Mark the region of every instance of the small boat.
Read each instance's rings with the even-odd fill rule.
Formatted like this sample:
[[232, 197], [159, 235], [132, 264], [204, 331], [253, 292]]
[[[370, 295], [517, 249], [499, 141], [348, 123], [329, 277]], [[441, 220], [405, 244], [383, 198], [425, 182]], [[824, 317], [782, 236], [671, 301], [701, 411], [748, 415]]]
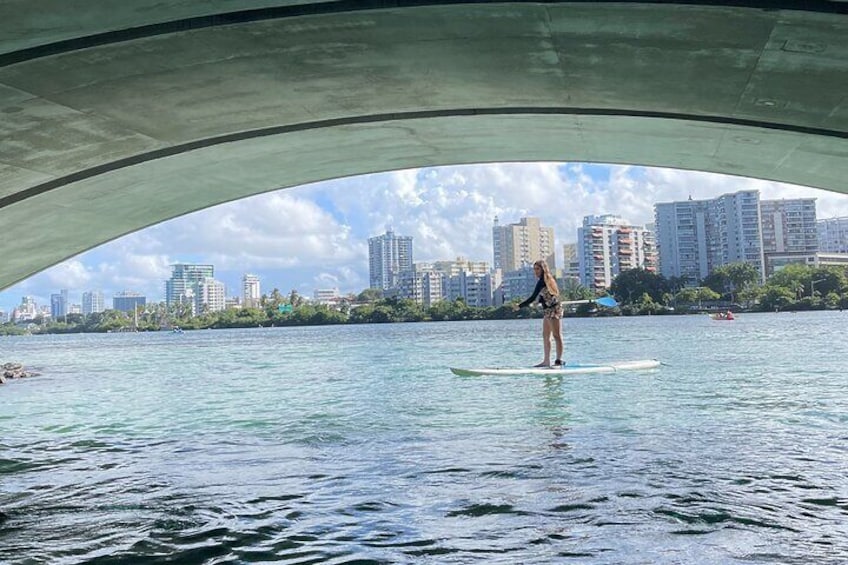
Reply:
[[712, 313], [710, 315], [711, 319], [715, 320], [728, 321], [732, 321], [736, 319], [731, 311], [726, 312]]

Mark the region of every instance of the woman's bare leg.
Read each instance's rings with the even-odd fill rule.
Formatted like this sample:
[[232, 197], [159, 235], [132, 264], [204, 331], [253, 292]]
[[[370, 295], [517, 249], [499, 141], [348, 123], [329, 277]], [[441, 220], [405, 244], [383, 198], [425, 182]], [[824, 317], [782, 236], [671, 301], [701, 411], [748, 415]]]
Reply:
[[563, 354], [563, 343], [561, 327], [561, 319], [550, 319], [549, 321], [551, 326], [552, 332], [553, 337], [556, 345], [556, 360], [562, 360]]
[[551, 342], [550, 344], [552, 329], [551, 331], [551, 327], [550, 320], [546, 318], [543, 318], [543, 341], [544, 361], [539, 365], [546, 366], [550, 366], [550, 360]]

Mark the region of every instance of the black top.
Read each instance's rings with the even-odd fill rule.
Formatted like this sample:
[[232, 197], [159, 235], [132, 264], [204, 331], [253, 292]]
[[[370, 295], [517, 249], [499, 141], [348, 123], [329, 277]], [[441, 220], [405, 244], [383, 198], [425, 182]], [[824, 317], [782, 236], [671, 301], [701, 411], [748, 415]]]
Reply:
[[[540, 277], [534, 290], [531, 296], [527, 299], [519, 304], [519, 307], [523, 307], [527, 306], [533, 302], [545, 286], [544, 279]], [[548, 307], [540, 296], [540, 301], [543, 307]]]

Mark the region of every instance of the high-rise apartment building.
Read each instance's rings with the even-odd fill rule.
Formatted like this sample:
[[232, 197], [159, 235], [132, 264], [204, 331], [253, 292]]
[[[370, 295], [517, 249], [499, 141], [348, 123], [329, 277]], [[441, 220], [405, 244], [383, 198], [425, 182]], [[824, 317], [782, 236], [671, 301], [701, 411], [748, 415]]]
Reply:
[[753, 190], [723, 195], [711, 200], [692, 200], [655, 204], [655, 223], [660, 272], [665, 278], [680, 277], [685, 279], [687, 285], [696, 285], [716, 267], [735, 262], [747, 262], [754, 266], [762, 276], [765, 272], [764, 265], [759, 196], [759, 191]]
[[88, 292], [84, 292], [82, 295], [82, 304], [81, 313], [85, 316], [94, 313], [103, 312], [105, 309], [105, 304], [103, 292], [97, 290], [93, 290]]
[[405, 271], [398, 276], [397, 283], [391, 290], [390, 295], [410, 299], [427, 308], [440, 301], [446, 299], [446, 277], [443, 273], [435, 271], [431, 263], [416, 263], [412, 271]]
[[487, 272], [483, 273], [467, 271], [461, 271], [447, 278], [446, 282], [447, 292], [447, 299], [452, 301], [461, 298], [469, 307], [488, 307], [493, 305], [493, 296], [492, 275]]
[[166, 305], [170, 306], [182, 303], [193, 303], [196, 292], [195, 286], [205, 279], [214, 277], [214, 266], [210, 265], [188, 264], [176, 264], [171, 265], [172, 275], [170, 279], [166, 281], [165, 288]]
[[370, 288], [387, 290], [397, 285], [401, 273], [410, 273], [413, 269], [413, 241], [411, 236], [398, 236], [390, 229], [383, 235], [368, 238], [369, 252], [369, 274]]
[[67, 289], [63, 289], [57, 294], [51, 294], [51, 311], [50, 311], [52, 319], [56, 320], [65, 317], [68, 313], [69, 302]]
[[763, 249], [763, 254], [778, 253], [801, 253], [805, 254], [814, 253], [819, 250], [816, 214], [816, 198], [802, 198], [800, 199], [766, 200], [760, 200]]
[[242, 282], [242, 289], [243, 307], [248, 308], [255, 308], [260, 305], [261, 293], [260, 280], [258, 276], [253, 274], [244, 274]]
[[462, 299], [470, 306], [479, 307], [491, 306], [493, 297], [492, 287], [493, 279], [486, 262], [472, 262], [460, 257], [453, 261], [437, 261], [433, 263], [416, 262], [412, 271], [403, 273], [399, 278], [396, 287], [392, 289], [391, 295], [413, 300], [427, 308], [440, 301]]
[[584, 216], [582, 227], [578, 229], [578, 239], [577, 250], [579, 270], [579, 279], [582, 285], [597, 291], [608, 288], [616, 276], [623, 272], [631, 269], [640, 268], [655, 272], [657, 268], [657, 252], [653, 233], [642, 226], [635, 226], [617, 215]]
[[848, 253], [848, 217], [839, 217], [837, 218], [822, 219], [817, 222], [817, 228], [819, 244], [819, 251], [826, 253]]
[[764, 261], [766, 277], [771, 276], [775, 262], [770, 259], [779, 257], [783, 260], [794, 255], [803, 256], [815, 255], [818, 251], [819, 247], [816, 217], [816, 206], [814, 197], [805, 199], [760, 200], [761, 223]]
[[194, 291], [194, 298], [193, 315], [211, 312], [223, 311], [226, 307], [226, 289], [224, 283], [211, 277], [206, 277], [195, 284]]
[[528, 217], [523, 218], [516, 224], [500, 225], [499, 220], [495, 216], [492, 229], [493, 237], [493, 266], [495, 270], [499, 269], [504, 273], [518, 270], [525, 265], [531, 265], [538, 260], [545, 260], [552, 272], [556, 270], [554, 228], [541, 226], [539, 218]]

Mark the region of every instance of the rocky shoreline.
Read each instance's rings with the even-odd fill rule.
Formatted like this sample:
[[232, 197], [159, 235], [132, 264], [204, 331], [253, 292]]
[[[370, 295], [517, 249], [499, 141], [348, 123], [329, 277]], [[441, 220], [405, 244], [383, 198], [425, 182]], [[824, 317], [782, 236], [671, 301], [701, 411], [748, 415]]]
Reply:
[[1, 365], [0, 366], [0, 384], [5, 384], [7, 380], [14, 379], [25, 378], [38, 375], [36, 372], [26, 370], [20, 363], [6, 363]]

